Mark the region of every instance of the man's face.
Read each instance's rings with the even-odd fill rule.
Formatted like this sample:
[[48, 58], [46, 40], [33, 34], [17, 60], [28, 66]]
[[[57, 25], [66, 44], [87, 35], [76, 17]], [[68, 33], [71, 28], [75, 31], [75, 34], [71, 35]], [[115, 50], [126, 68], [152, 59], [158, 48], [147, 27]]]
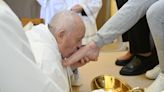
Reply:
[[61, 51], [64, 53], [62, 53], [64, 57], [68, 58], [66, 57], [68, 57], [78, 50], [78, 48], [80, 48], [82, 44], [82, 38], [84, 37], [85, 31], [83, 30], [76, 30], [78, 31], [73, 31], [68, 33], [66, 37], [65, 35], [65, 39], [62, 40], [64, 40], [63, 43], [64, 41], [63, 46], [64, 47], [63, 50], [65, 51]]
[[62, 38], [61, 40], [60, 38], [60, 43], [58, 43], [59, 47], [59, 49], [63, 58], [67, 58], [75, 52], [77, 51], [77, 49], [81, 47], [82, 43], [82, 38], [84, 37], [85, 33], [85, 28], [74, 28], [78, 30], [76, 30], [64, 32], [64, 34]]

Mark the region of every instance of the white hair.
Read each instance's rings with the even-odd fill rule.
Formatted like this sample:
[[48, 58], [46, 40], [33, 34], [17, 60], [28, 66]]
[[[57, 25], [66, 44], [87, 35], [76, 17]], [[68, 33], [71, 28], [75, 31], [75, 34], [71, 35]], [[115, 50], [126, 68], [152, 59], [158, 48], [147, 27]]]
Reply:
[[80, 17], [77, 13], [71, 11], [66, 10], [62, 11], [61, 11], [54, 15], [49, 24], [49, 26], [53, 28], [54, 29], [50, 31], [54, 31], [52, 32], [57, 31], [61, 28], [67, 29], [71, 29], [73, 27], [77, 25], [77, 22], [79, 25], [79, 21], [80, 19], [81, 23], [83, 23], [82, 19]]

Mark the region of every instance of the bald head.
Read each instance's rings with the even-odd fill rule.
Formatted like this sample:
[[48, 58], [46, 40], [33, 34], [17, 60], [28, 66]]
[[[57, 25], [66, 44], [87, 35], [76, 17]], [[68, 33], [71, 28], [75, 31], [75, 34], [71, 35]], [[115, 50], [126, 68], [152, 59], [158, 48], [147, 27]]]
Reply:
[[78, 27], [84, 29], [81, 31], [85, 31], [85, 27], [83, 22], [79, 15], [78, 14], [71, 11], [64, 10], [64, 11], [59, 12], [53, 16], [53, 17], [50, 22], [51, 23], [49, 23], [51, 27], [55, 28], [56, 29], [51, 31], [60, 31], [61, 28], [65, 29], [65, 31], [75, 31], [74, 28], [75, 30], [77, 26]]
[[62, 11], [56, 14], [55, 15], [52, 19], [49, 25], [50, 30], [51, 32], [54, 36], [55, 37], [58, 44], [59, 49], [61, 53], [62, 57], [68, 57], [73, 53], [80, 47], [81, 47], [82, 39], [84, 37], [85, 33], [85, 27], [83, 22], [79, 15], [71, 11]]

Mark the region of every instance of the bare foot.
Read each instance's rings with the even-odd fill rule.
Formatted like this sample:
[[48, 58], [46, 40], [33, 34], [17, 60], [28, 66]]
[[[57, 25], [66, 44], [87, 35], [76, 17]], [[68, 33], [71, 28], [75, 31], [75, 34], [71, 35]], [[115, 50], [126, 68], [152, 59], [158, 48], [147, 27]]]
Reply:
[[129, 50], [126, 54], [116, 59], [121, 60], [127, 60], [129, 59], [134, 55], [130, 53], [130, 52]]

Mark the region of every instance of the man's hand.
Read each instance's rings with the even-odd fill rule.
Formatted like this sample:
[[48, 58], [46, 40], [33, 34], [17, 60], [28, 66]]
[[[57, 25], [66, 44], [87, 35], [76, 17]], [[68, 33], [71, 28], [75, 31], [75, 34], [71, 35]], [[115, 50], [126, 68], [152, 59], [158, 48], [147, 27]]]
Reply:
[[67, 60], [63, 62], [63, 65], [66, 66], [70, 66], [80, 61], [80, 60], [85, 58], [86, 56], [89, 60], [90, 61], [96, 61], [99, 55], [99, 50], [100, 50], [96, 45], [94, 42], [90, 42], [89, 44], [79, 49], [78, 51], [68, 58], [67, 59]]
[[83, 9], [83, 7], [78, 4], [74, 6], [71, 8], [71, 11], [73, 11], [77, 13], [81, 13]]

